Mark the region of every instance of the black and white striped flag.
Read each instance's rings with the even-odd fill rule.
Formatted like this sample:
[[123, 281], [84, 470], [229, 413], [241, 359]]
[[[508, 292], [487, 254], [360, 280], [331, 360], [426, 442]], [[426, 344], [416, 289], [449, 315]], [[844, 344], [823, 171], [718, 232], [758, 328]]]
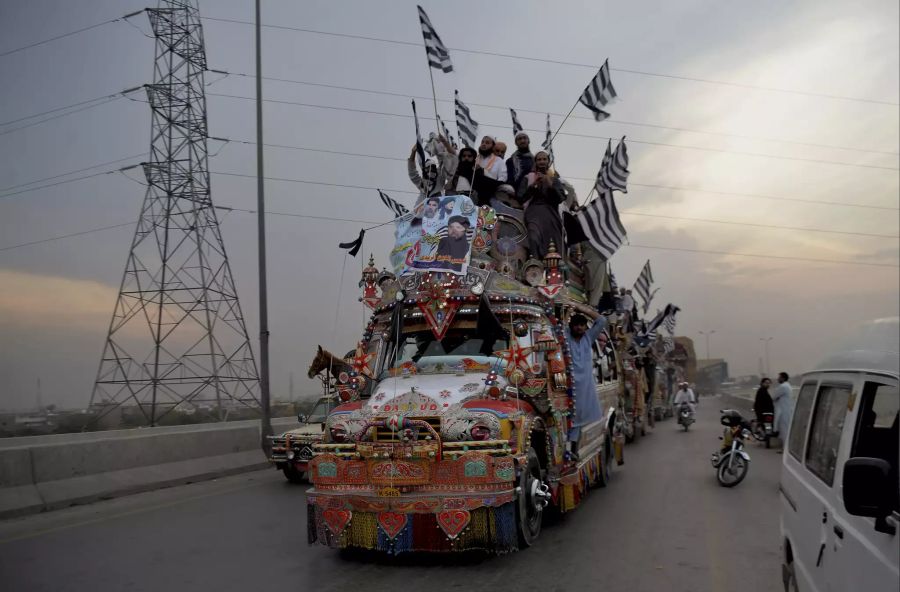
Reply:
[[621, 222], [612, 191], [599, 194], [590, 204], [575, 214], [589, 242], [605, 259], [609, 260], [626, 239], [626, 232]]
[[650, 299], [652, 298], [650, 288], [654, 280], [649, 260], [647, 260], [634, 285], [634, 291], [641, 297], [644, 304], [644, 311], [646, 312]]
[[519, 121], [517, 115], [516, 111], [510, 107], [510, 112], [512, 120], [513, 130], [513, 137], [520, 132], [523, 131], [523, 127]]
[[555, 160], [552, 145], [552, 139], [553, 135], [552, 131], [550, 117], [549, 112], [546, 117], [546, 130], [545, 139], [542, 143], [542, 147], [547, 151], [550, 158], [550, 162], [553, 163]]
[[429, 18], [424, 10], [421, 6], [417, 6], [421, 25], [428, 62], [430, 67], [441, 70], [446, 73], [453, 71], [452, 65], [450, 61], [449, 53], [431, 23]]
[[675, 351], [675, 346], [673, 338], [668, 336], [663, 338], [663, 348], [666, 355]]
[[408, 208], [407, 208], [395, 200], [390, 197], [381, 190], [377, 189], [382, 202], [395, 213], [395, 217], [400, 217], [409, 212]]
[[676, 323], [676, 314], [678, 310], [676, 306], [676, 310], [669, 315], [665, 317], [664, 322], [665, 327], [670, 336], [674, 336], [675, 329]]
[[416, 105], [414, 100], [411, 101], [414, 117], [416, 136], [416, 150], [418, 157], [420, 167], [424, 174], [426, 157], [421, 135], [419, 123], [417, 116]]
[[655, 295], [659, 290], [659, 287], [650, 292], [649, 299], [645, 301], [642, 307], [643, 314], [646, 315], [648, 311], [650, 303]]
[[613, 152], [611, 146], [611, 139], [608, 143], [607, 149], [597, 177], [596, 186], [598, 192], [605, 190], [618, 190], [627, 194], [627, 179], [629, 175], [628, 165], [629, 161], [624, 135]]
[[460, 100], [458, 89], [455, 92], [455, 108], [457, 125], [461, 140], [466, 147], [473, 147], [476, 141], [478, 130], [478, 122], [472, 118], [469, 108]]
[[457, 145], [450, 133], [450, 132], [446, 125], [442, 120], [439, 115], [436, 115], [437, 119], [437, 123], [441, 134], [450, 142], [454, 149], [456, 149]]
[[[672, 323], [674, 332], [674, 317], [680, 309], [680, 308], [670, 303], [666, 305], [665, 309], [663, 311], [659, 311], [655, 317], [645, 328], [644, 334], [648, 334], [651, 332], [655, 332], [661, 324], [666, 323], [667, 331], [670, 323]], [[671, 317], [671, 321], [667, 320]]]
[[592, 112], [596, 121], [602, 121], [606, 119], [611, 115], [601, 109], [611, 102], [617, 95], [610, 78], [608, 60], [607, 60], [586, 88], [579, 100], [585, 106]]

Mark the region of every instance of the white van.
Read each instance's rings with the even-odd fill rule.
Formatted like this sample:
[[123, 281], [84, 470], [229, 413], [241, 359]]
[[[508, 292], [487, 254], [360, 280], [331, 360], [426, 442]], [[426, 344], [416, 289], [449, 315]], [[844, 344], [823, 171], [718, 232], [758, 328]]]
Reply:
[[898, 457], [900, 453], [898, 422], [900, 363], [900, 318], [869, 322], [864, 329], [861, 347], [827, 358], [816, 370], [803, 375], [784, 454], [780, 488], [782, 504], [781, 529], [783, 548], [783, 578], [786, 591], [842, 592], [859, 590], [868, 592], [900, 590], [900, 482], [898, 478]]

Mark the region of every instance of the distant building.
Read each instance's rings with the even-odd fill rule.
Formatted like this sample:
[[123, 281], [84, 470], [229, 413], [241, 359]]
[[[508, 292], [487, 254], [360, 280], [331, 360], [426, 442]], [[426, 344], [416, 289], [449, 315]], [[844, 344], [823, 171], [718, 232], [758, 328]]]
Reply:
[[676, 376], [673, 378], [678, 381], [686, 381], [692, 383], [696, 381], [697, 360], [692, 338], [686, 337], [673, 337], [675, 349], [667, 355], [666, 360], [676, 367]]
[[697, 360], [696, 384], [698, 388], [708, 392], [717, 390], [722, 383], [728, 381], [728, 363], [723, 359], [717, 358], [715, 359], [709, 359]]

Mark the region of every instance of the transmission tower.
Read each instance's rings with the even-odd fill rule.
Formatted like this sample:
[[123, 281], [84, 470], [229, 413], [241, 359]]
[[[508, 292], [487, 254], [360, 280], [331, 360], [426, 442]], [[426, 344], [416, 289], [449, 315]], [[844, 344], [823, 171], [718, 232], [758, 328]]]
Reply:
[[161, 0], [157, 9], [147, 9], [156, 42], [153, 83], [145, 86], [151, 111], [151, 155], [143, 167], [148, 186], [127, 261], [91, 400], [96, 420], [121, 406], [137, 406], [147, 424], [153, 425], [173, 410], [213, 404], [221, 420], [234, 408], [258, 408], [258, 374], [210, 191], [207, 145], [207, 122], [204, 75], [207, 66], [202, 29], [196, 0]]

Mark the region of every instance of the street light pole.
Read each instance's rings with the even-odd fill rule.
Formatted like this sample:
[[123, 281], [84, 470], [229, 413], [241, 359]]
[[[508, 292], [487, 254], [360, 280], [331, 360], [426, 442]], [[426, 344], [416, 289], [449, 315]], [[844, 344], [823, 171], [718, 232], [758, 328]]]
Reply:
[[716, 330], [705, 331], [698, 331], [698, 333], [705, 336], [706, 346], [706, 360], [712, 359], [710, 357], [710, 343], [709, 341], [710, 335], [716, 333]]
[[771, 376], [770, 362], [769, 357], [769, 343], [774, 337], [760, 338], [760, 340], [764, 342], [765, 362], [765, 369], [767, 376]]
[[266, 454], [270, 454], [271, 442], [267, 437], [272, 435], [269, 381], [269, 341], [267, 299], [267, 285], [265, 223], [264, 177], [263, 164], [263, 122], [262, 97], [260, 0], [256, 0], [255, 9], [256, 91], [257, 154], [258, 242], [259, 287], [260, 341], [260, 403], [262, 415], [261, 422], [261, 445]]

